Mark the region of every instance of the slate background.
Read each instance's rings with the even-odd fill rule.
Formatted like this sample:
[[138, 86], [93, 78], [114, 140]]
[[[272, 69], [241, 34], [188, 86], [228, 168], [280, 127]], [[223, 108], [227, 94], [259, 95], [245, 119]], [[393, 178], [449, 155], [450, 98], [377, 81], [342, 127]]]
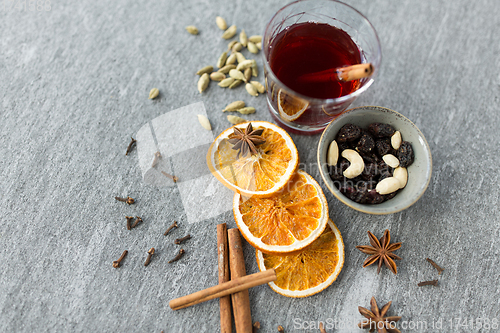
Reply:
[[[252, 34], [261, 34], [269, 18], [287, 1], [133, 1], [67, 2], [52, 0], [44, 2], [44, 11], [10, 9], [11, 1], [1, 1], [0, 18], [0, 331], [5, 332], [192, 332], [217, 332], [219, 328], [218, 303], [213, 301], [173, 313], [168, 306], [168, 300], [216, 284], [216, 224], [222, 222], [235, 226], [231, 212], [190, 225], [176, 187], [160, 189], [143, 184], [135, 150], [127, 158], [123, 155], [130, 138], [143, 124], [164, 113], [195, 102], [204, 102], [216, 136], [229, 125], [220, 109], [231, 100], [243, 99], [255, 106], [259, 112], [246, 118], [270, 120], [264, 96], [253, 99], [242, 88], [227, 92], [212, 84], [203, 96], [197, 92], [195, 71], [208, 63], [214, 64], [226, 44], [213, 21], [218, 14]], [[382, 66], [374, 85], [352, 105], [381, 105], [401, 112], [417, 124], [427, 138], [433, 154], [434, 165], [432, 181], [425, 195], [412, 208], [389, 216], [371, 216], [349, 209], [326, 192], [331, 214], [345, 240], [346, 264], [337, 281], [322, 293], [305, 299], [286, 299], [264, 286], [250, 290], [253, 319], [262, 322], [262, 332], [274, 332], [279, 324], [289, 332], [316, 332], [318, 320], [339, 320], [356, 323], [362, 319], [356, 307], [367, 306], [372, 295], [382, 304], [392, 299], [391, 314], [402, 316], [408, 327], [426, 322], [429, 329], [417, 328], [402, 331], [483, 332], [499, 330], [456, 325], [456, 318], [487, 318], [492, 323], [500, 321], [499, 162], [498, 140], [500, 77], [499, 3], [494, 0], [464, 1], [357, 0], [348, 2], [367, 16], [378, 31], [383, 50]], [[376, 267], [360, 268], [365, 258], [354, 246], [368, 243], [367, 229], [379, 236], [389, 227], [395, 241], [403, 241], [397, 277], [385, 269], [377, 276]], [[186, 244], [187, 256], [173, 266], [166, 263], [178, 249], [162, 233], [175, 218], [182, 224], [175, 237], [189, 233], [194, 237]], [[293, 136], [305, 166], [315, 163], [317, 136]], [[141, 215], [146, 223], [131, 232], [124, 228], [124, 215]], [[245, 243], [247, 272], [257, 272], [253, 249]], [[131, 208], [112, 199], [116, 195], [128, 195], [138, 200]], [[127, 248], [130, 252], [121, 269], [114, 269], [110, 264]], [[149, 267], [143, 267], [147, 249], [154, 246], [157, 252]], [[441, 276], [424, 260], [429, 256], [446, 269]], [[416, 286], [417, 282], [439, 278], [439, 288]], [[189, 36], [183, 27], [193, 24], [200, 28], [200, 36]], [[159, 101], [146, 99], [152, 86], [161, 90]], [[352, 327], [327, 330], [338, 332], [362, 332]], [[432, 329], [431, 323], [441, 320], [443, 329]], [[312, 167], [307, 170], [320, 181], [319, 172]]]

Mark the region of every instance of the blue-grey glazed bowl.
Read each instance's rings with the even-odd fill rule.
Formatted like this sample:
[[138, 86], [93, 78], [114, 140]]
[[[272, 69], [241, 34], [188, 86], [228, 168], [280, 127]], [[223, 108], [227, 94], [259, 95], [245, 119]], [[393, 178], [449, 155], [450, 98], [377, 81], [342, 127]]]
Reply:
[[[364, 106], [351, 109], [345, 112], [331, 122], [325, 129], [320, 139], [317, 152], [317, 158], [320, 172], [324, 182], [331, 193], [339, 200], [346, 205], [356, 210], [366, 213], [379, 215], [396, 213], [409, 207], [415, 203], [424, 193], [427, 188], [431, 178], [432, 170], [432, 158], [429, 146], [422, 132], [408, 118], [397, 112], [386, 108], [375, 106]], [[403, 140], [411, 143], [414, 151], [415, 156], [414, 163], [407, 168], [408, 174], [408, 180], [407, 184], [395, 197], [380, 204], [362, 204], [352, 201], [341, 193], [335, 186], [329, 174], [326, 159], [329, 146], [336, 136], [341, 127], [348, 123], [354, 124], [363, 128], [374, 122], [386, 123], [392, 125], [395, 129], [400, 131], [402, 136]]]

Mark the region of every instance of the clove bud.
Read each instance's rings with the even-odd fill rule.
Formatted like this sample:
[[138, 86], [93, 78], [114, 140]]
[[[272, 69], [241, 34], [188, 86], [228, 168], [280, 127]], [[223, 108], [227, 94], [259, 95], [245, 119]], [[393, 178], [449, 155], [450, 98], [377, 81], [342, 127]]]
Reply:
[[445, 270], [442, 268], [431, 259], [430, 258], [426, 258], [427, 261], [437, 270], [439, 275]]
[[132, 226], [131, 228], [132, 219], [133, 221], [133, 216], [126, 216], [126, 222], [127, 230], [131, 230]]
[[116, 268], [120, 267], [120, 264], [123, 259], [124, 259], [128, 252], [126, 249], [122, 254], [118, 260], [112, 262], [114, 263], [112, 264], [114, 268]]
[[185, 250], [181, 248], [179, 251], [179, 252], [173, 259], [168, 262], [168, 263], [172, 263], [178, 260], [184, 255], [185, 251]]
[[168, 228], [164, 234], [164, 236], [167, 236], [170, 231], [175, 227], [176, 228], [178, 227], [177, 222], [178, 221], [174, 221], [174, 223], [168, 227]]
[[148, 251], [148, 255], [146, 260], [144, 264], [144, 266], [148, 266], [151, 260], [152, 256], [155, 252], [155, 250], [156, 249], [152, 248]]
[[128, 146], [126, 151], [126, 155], [128, 155], [130, 152], [132, 148], [132, 147], [136, 141], [134, 138], [131, 138], [131, 141]]
[[189, 234], [187, 235], [182, 238], [175, 239], [174, 243], [176, 244], [180, 244], [185, 241], [191, 238], [191, 237]]
[[116, 197], [114, 198], [118, 201], [119, 201], [127, 203], [129, 205], [136, 203], [134, 202], [136, 201], [132, 198], [128, 196], [126, 197], [128, 198]]
[[135, 219], [133, 226], [132, 224], [131, 228], [135, 228], [139, 223], [143, 221], [141, 217], [137, 216], [136, 217], [136, 221]]
[[178, 180], [178, 177], [174, 176], [171, 175], [163, 171], [161, 171], [161, 173], [170, 178], [174, 181], [175, 184]]
[[160, 158], [161, 158], [161, 154], [158, 150], [154, 155], [151, 167], [154, 168], [157, 164], [158, 163]]

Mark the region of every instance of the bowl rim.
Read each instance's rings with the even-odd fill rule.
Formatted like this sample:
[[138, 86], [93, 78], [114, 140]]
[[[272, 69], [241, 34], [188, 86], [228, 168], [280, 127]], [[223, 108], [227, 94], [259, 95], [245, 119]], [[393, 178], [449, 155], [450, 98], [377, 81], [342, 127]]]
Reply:
[[[323, 132], [318, 143], [317, 156], [318, 167], [323, 181], [331, 193], [341, 202], [351, 208], [364, 213], [375, 215], [384, 215], [396, 213], [407, 209], [419, 200], [428, 188], [432, 175], [432, 164], [433, 166], [431, 150], [425, 137], [418, 127], [414, 123], [401, 113], [385, 107], [375, 106], [360, 106], [345, 111], [330, 122]], [[429, 162], [426, 169], [426, 180], [425, 184], [421, 189], [419, 194], [415, 198], [415, 199], [397, 209], [393, 209], [387, 208], [386, 211], [373, 211], [369, 205], [357, 203], [349, 199], [341, 193], [338, 189], [331, 185], [327, 177], [329, 177], [328, 173], [325, 174], [326, 163], [321, 162], [322, 149], [321, 148], [326, 145], [325, 140], [326, 142], [325, 136], [332, 124], [345, 117], [349, 113], [353, 113], [360, 110], [371, 110], [388, 112], [400, 117], [411, 125], [422, 139], [427, 153]], [[375, 204], [372, 208], [377, 208]]]

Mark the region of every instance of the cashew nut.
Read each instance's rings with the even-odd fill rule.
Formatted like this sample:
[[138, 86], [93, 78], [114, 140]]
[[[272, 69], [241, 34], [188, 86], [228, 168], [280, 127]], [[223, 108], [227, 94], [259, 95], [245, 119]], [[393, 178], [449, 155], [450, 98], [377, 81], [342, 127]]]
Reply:
[[349, 179], [354, 178], [358, 176], [363, 172], [364, 168], [364, 162], [362, 158], [359, 154], [359, 153], [354, 150], [350, 149], [345, 149], [342, 153], [342, 157], [346, 158], [350, 163], [350, 165], [343, 173], [344, 176]]
[[376, 191], [380, 194], [388, 194], [392, 193], [396, 191], [400, 188], [401, 183], [400, 182], [397, 178], [393, 177], [389, 177], [382, 180], [378, 183], [376, 187]]
[[394, 170], [393, 177], [396, 178], [400, 183], [400, 188], [404, 188], [406, 186], [408, 177], [407, 169], [402, 167], [398, 167]]
[[397, 131], [392, 135], [391, 140], [391, 144], [393, 148], [397, 150], [400, 146], [402, 142], [401, 132]]
[[327, 164], [331, 166], [333, 166], [337, 164], [339, 154], [338, 145], [334, 139], [329, 146], [328, 152], [327, 155]]
[[390, 154], [387, 154], [382, 157], [382, 158], [385, 163], [389, 166], [393, 168], [397, 168], [399, 165], [399, 160], [394, 155]]

